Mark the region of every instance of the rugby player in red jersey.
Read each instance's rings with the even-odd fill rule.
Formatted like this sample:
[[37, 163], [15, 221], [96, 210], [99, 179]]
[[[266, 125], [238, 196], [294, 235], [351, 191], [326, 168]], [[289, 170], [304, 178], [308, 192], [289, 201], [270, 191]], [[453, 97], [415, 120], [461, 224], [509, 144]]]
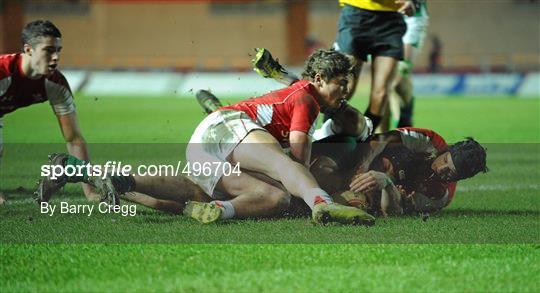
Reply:
[[[345, 186], [344, 181], [332, 180], [328, 174], [323, 174], [327, 182], [338, 181], [342, 189], [349, 188], [353, 194], [348, 194], [347, 199], [357, 203], [359, 198], [366, 197], [371, 213], [376, 213], [381, 207], [381, 190], [389, 193], [397, 187], [401, 194], [400, 204], [405, 213], [430, 212], [435, 212], [447, 206], [453, 199], [456, 188], [457, 181], [472, 177], [481, 172], [487, 172], [486, 159], [486, 150], [471, 137], [451, 145], [447, 145], [443, 138], [434, 131], [427, 129], [407, 127], [376, 135], [371, 140], [369, 145], [372, 150], [388, 148], [395, 149], [394, 153], [386, 156], [389, 160], [377, 167], [368, 159], [357, 166], [354, 174], [342, 177], [351, 178], [349, 185]], [[335, 189], [322, 182], [320, 182], [322, 186], [329, 190]], [[364, 147], [368, 144], [358, 145], [357, 149]], [[348, 174], [343, 171], [337, 174]], [[400, 145], [402, 149], [397, 149]]]
[[[457, 181], [472, 177], [481, 172], [487, 172], [486, 159], [486, 150], [477, 142], [471, 138], [450, 145], [438, 134], [432, 130], [419, 128], [407, 127], [376, 135], [372, 138], [371, 142], [383, 142], [391, 145], [395, 144], [402, 145], [410, 151], [413, 157], [411, 162], [412, 166], [402, 174], [404, 178], [398, 183], [403, 188], [404, 196], [402, 203], [406, 212], [435, 212], [449, 205], [454, 197]], [[383, 175], [372, 172], [355, 175], [348, 186], [353, 192], [364, 193], [380, 190], [387, 185]]]
[[[3, 127], [3, 116], [20, 108], [47, 101], [51, 104], [52, 109], [58, 120], [61, 132], [67, 144], [68, 152], [79, 159], [88, 160], [88, 154], [87, 147], [79, 126], [72, 92], [66, 79], [58, 69], [62, 47], [61, 32], [52, 22], [45, 20], [39, 20], [28, 23], [22, 30], [22, 53], [0, 55], [0, 160], [2, 155], [3, 147], [2, 131]], [[90, 185], [83, 184], [84, 193], [89, 200], [95, 200], [99, 198], [93, 191]], [[47, 201], [49, 194], [39, 194], [38, 200]], [[54, 187], [48, 190], [54, 191]]]

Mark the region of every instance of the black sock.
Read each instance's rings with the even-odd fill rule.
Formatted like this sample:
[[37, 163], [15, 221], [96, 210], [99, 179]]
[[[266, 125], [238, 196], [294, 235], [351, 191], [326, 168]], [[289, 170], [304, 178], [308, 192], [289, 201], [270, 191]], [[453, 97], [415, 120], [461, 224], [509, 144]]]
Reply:
[[382, 119], [382, 116], [374, 114], [369, 111], [369, 109], [367, 109], [364, 115], [369, 118], [370, 118], [373, 124], [373, 130], [375, 130], [378, 126], [380, 123]]
[[111, 180], [114, 186], [120, 194], [125, 194], [123, 193], [134, 191], [135, 187], [135, 181], [133, 176], [131, 175], [127, 175], [129, 176], [113, 176], [112, 175]]
[[401, 127], [409, 127], [413, 125], [412, 120], [413, 116], [414, 102], [415, 98], [413, 97], [412, 97], [409, 103], [408, 103], [400, 108], [400, 118], [398, 124], [398, 128]]

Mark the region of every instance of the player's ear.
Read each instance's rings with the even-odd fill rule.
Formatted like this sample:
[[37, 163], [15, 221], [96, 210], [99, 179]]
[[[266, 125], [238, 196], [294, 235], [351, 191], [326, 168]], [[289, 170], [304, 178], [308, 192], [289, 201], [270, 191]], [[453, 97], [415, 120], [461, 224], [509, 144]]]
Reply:
[[30, 55], [31, 55], [33, 47], [32, 49], [32, 46], [29, 44], [24, 44], [23, 47], [23, 53]]
[[315, 74], [314, 79], [314, 83], [319, 87], [323, 86], [322, 85], [322, 81], [323, 81], [322, 77], [320, 73], [316, 73], [318, 74]]
[[382, 158], [385, 173], [389, 174], [393, 174], [393, 166], [390, 160], [385, 157]]

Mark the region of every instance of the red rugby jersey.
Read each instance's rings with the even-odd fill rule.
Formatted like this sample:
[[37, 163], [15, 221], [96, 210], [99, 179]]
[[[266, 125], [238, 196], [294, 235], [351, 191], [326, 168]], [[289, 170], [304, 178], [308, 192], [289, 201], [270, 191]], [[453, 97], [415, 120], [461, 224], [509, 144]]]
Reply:
[[[431, 153], [435, 155], [441, 154], [447, 150], [448, 146], [444, 138], [434, 131], [427, 129], [411, 127], [405, 127], [396, 129], [401, 132], [402, 142], [408, 148], [414, 151], [419, 151]], [[444, 194], [448, 190], [448, 198], [447, 205], [450, 203], [454, 196], [457, 184], [457, 182], [450, 182], [446, 183], [437, 181], [430, 181], [427, 189], [431, 191], [435, 194]]]
[[290, 131], [302, 131], [312, 136], [316, 119], [320, 111], [320, 107], [315, 98], [315, 90], [310, 82], [305, 80], [300, 80], [289, 87], [271, 92], [262, 96], [249, 99], [230, 106], [224, 106], [219, 110], [235, 110], [242, 111], [249, 115], [255, 122], [264, 128], [278, 140], [283, 147], [289, 146], [289, 135]]
[[21, 68], [22, 56], [19, 52], [18, 54], [10, 54], [0, 55], [0, 117], [19, 108], [42, 102], [49, 101], [55, 113], [62, 115], [70, 113], [75, 110], [72, 93], [67, 81], [60, 71], [56, 70], [50, 76], [33, 79], [27, 78], [23, 73]]

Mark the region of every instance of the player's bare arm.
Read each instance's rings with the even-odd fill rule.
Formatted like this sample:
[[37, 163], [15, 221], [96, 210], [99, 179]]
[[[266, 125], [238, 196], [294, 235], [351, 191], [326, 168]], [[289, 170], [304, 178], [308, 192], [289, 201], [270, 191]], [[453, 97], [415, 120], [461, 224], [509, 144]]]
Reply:
[[371, 134], [373, 130], [373, 126], [370, 119], [364, 116], [360, 111], [353, 107], [348, 104], [334, 114], [331, 119], [334, 121], [334, 128], [332, 129], [334, 133], [349, 136], [357, 137], [363, 140]]
[[395, 185], [387, 174], [380, 172], [371, 170], [371, 171], [361, 174], [356, 175], [351, 182], [351, 191], [358, 193], [371, 194], [373, 198], [381, 197], [373, 202], [380, 203], [380, 206], [374, 207], [376, 209], [380, 209], [383, 216], [396, 215], [400, 215], [403, 213], [403, 209], [401, 205], [401, 192]]
[[391, 182], [389, 183], [385, 189], [381, 190], [381, 196], [380, 205], [381, 213], [385, 216], [398, 216], [403, 214], [403, 208], [401, 204], [401, 193], [399, 189]]
[[401, 6], [398, 10], [398, 12], [405, 15], [410, 16], [414, 15], [416, 12], [416, 4], [417, 0], [397, 0], [394, 2], [401, 5]]
[[[89, 161], [89, 158], [87, 146], [79, 126], [76, 112], [72, 112], [64, 115], [57, 115], [57, 117], [62, 134], [66, 143], [67, 149], [70, 154], [82, 160]], [[84, 193], [88, 200], [94, 201], [98, 201], [100, 197], [94, 190], [90, 185], [82, 183]]]
[[291, 131], [289, 136], [290, 142], [290, 150], [291, 158], [296, 161], [307, 167], [309, 166], [311, 151], [311, 140], [309, 136], [305, 132], [299, 131]]

